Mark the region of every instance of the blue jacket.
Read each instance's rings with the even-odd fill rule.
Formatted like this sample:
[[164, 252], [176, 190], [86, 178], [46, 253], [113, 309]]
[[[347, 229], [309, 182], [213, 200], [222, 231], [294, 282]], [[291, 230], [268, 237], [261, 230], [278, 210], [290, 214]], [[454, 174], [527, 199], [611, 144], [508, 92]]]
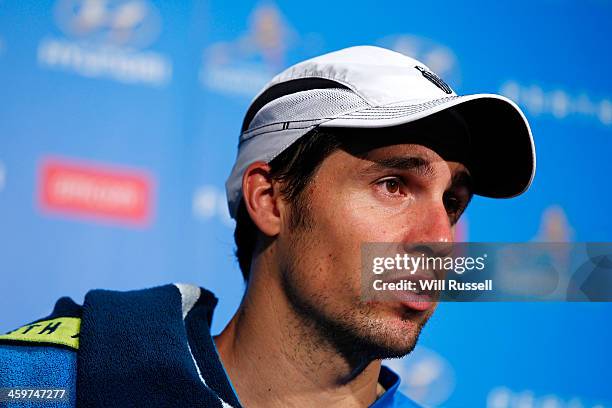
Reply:
[[[200, 407], [237, 408], [241, 405], [222, 364], [210, 334], [210, 326], [217, 299], [210, 291], [190, 285], [174, 284], [143, 290], [124, 292], [101, 290], [90, 291], [85, 297], [84, 303], [81, 307], [68, 298], [59, 299], [51, 315], [0, 336], [0, 387], [6, 395], [10, 390], [66, 390], [61, 399], [56, 391], [53, 399], [47, 391], [44, 404], [30, 393], [30, 399], [13, 399], [21, 393], [0, 396], [0, 406], [33, 407]], [[399, 377], [386, 367], [382, 367], [379, 381], [386, 391], [371, 407], [419, 407], [398, 391]]]

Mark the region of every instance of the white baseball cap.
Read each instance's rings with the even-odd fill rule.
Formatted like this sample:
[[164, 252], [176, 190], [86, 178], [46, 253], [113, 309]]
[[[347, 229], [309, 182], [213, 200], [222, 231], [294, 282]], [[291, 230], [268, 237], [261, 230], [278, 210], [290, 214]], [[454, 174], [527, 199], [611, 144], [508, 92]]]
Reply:
[[[451, 108], [461, 116], [469, 131], [471, 155], [476, 157], [469, 169], [474, 180], [474, 194], [496, 198], [508, 198], [516, 196], [528, 189], [534, 177], [536, 165], [535, 149], [529, 124], [520, 108], [508, 98], [494, 94], [476, 94], [459, 96], [423, 63], [394, 51], [374, 46], [356, 46], [329, 53], [298, 63], [274, 77], [253, 100], [244, 118], [239, 141], [237, 158], [226, 184], [226, 190], [230, 214], [235, 219], [242, 196], [242, 179], [247, 166], [256, 161], [270, 162], [297, 140], [315, 128], [385, 128], [403, 125]], [[372, 134], [380, 136], [380, 131]]]

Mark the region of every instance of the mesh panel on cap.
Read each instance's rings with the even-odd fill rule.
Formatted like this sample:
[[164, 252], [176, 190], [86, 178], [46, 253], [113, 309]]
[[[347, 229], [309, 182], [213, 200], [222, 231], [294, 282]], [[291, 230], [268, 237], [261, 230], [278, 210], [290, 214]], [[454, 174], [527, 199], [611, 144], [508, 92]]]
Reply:
[[315, 89], [298, 92], [278, 98], [262, 107], [252, 120], [246, 133], [250, 133], [278, 123], [331, 119], [360, 109], [364, 109], [370, 106], [360, 97], [350, 90], [339, 88], [330, 88], [326, 89]]
[[392, 119], [412, 115], [429, 109], [457, 98], [457, 96], [451, 96], [449, 97], [441, 98], [418, 104], [408, 105], [409, 104], [403, 105], [395, 104], [392, 106], [372, 107], [356, 112], [351, 112], [343, 115], [339, 118], [346, 119]]

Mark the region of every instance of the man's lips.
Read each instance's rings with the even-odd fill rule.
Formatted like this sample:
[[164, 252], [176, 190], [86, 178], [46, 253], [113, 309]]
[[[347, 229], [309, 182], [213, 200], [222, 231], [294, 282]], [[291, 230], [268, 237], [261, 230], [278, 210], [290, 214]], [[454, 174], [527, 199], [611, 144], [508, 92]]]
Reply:
[[399, 291], [394, 295], [400, 303], [404, 306], [413, 310], [418, 311], [423, 311], [427, 310], [432, 307], [435, 303], [430, 295], [423, 293], [419, 294], [411, 291]]
[[392, 299], [398, 301], [404, 306], [416, 311], [425, 311], [435, 305], [439, 292], [434, 290], [423, 290], [421, 286], [421, 282], [426, 281], [431, 281], [436, 279], [434, 273], [422, 272], [400, 276], [394, 276], [384, 280], [384, 282], [399, 284], [403, 282], [414, 282], [415, 290], [390, 290]]

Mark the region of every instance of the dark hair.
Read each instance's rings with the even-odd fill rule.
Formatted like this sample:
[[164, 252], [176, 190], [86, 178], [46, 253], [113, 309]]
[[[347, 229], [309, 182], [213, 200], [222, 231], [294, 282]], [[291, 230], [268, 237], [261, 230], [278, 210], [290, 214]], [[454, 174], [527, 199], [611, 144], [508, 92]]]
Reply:
[[[291, 207], [291, 221], [290, 228], [295, 228], [306, 223], [308, 211], [308, 197], [304, 195], [305, 190], [316, 171], [325, 158], [341, 146], [340, 137], [332, 132], [315, 128], [297, 141], [270, 162], [270, 177], [275, 181], [281, 182], [281, 193]], [[259, 231], [247, 211], [243, 200], [241, 200], [237, 212], [234, 238], [236, 245], [235, 253], [244, 279], [248, 281], [252, 261], [259, 236]]]

